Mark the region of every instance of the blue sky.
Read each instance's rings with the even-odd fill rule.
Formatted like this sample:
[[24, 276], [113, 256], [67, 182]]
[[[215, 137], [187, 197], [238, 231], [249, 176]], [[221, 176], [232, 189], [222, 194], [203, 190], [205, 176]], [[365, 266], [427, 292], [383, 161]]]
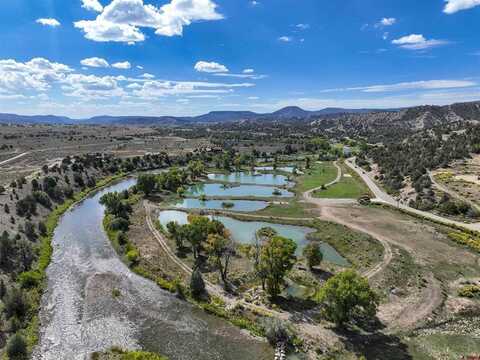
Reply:
[[445, 104], [462, 101], [480, 100], [480, 0], [329, 0], [16, 0], [3, 3], [0, 21], [0, 112], [66, 115], [79, 118], [102, 114], [125, 115], [193, 115], [215, 110], [249, 110], [266, 113], [290, 104], [312, 110], [331, 106], [355, 108], [386, 108], [425, 104]]

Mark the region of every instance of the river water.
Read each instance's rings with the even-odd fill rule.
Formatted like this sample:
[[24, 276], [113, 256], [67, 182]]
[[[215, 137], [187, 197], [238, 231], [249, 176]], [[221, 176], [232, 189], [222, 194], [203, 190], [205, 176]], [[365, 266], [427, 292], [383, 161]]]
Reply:
[[[164, 354], [172, 360], [250, 360], [273, 359], [273, 352], [267, 344], [252, 338], [237, 328], [182, 301], [162, 290], [155, 284], [131, 272], [118, 258], [102, 228], [103, 208], [99, 203], [99, 198], [107, 192], [124, 190], [134, 184], [134, 179], [129, 179], [109, 187], [75, 206], [62, 217], [55, 232], [52, 244], [54, 249], [51, 263], [47, 270], [48, 283], [47, 290], [42, 299], [42, 308], [40, 313], [41, 329], [39, 343], [34, 350], [33, 359], [57, 360], [64, 359], [73, 360], [88, 359], [91, 352], [104, 350], [114, 346], [125, 348], [139, 348]], [[119, 290], [120, 296], [113, 296], [113, 289]]]

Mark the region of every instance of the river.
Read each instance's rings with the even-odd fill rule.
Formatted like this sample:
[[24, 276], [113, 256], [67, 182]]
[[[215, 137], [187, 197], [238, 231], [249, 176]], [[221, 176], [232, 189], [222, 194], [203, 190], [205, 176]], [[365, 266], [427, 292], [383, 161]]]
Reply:
[[[104, 350], [114, 346], [131, 349], [138, 348], [161, 353], [173, 360], [258, 360], [273, 358], [273, 351], [265, 342], [254, 339], [229, 323], [210, 315], [164, 291], [155, 284], [135, 274], [119, 259], [102, 228], [103, 208], [99, 203], [99, 198], [106, 192], [121, 191], [133, 185], [136, 180], [128, 179], [104, 189], [75, 206], [62, 217], [56, 229], [52, 243], [53, 249], [52, 261], [47, 270], [48, 286], [43, 298], [40, 315], [41, 327], [39, 343], [34, 350], [33, 360], [88, 359], [91, 352]], [[118, 290], [121, 296], [114, 296], [114, 290]]]

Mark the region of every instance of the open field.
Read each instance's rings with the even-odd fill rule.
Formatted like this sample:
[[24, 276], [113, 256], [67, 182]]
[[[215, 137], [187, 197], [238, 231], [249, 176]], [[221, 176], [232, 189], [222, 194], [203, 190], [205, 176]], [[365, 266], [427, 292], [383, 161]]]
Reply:
[[[0, 166], [2, 173], [0, 184], [5, 185], [22, 176], [27, 176], [41, 169], [44, 164], [50, 166], [57, 163], [66, 156], [72, 156], [90, 153], [101, 153], [114, 155], [118, 157], [127, 157], [142, 156], [148, 153], [167, 152], [171, 155], [180, 154], [209, 145], [208, 141], [203, 139], [193, 140], [187, 140], [182, 138], [165, 136], [158, 133], [155, 129], [146, 127], [86, 126], [12, 125], [0, 125], [0, 149]], [[24, 153], [25, 155], [2, 164], [6, 160], [16, 157]]]
[[356, 199], [365, 194], [367, 194], [370, 192], [368, 188], [362, 180], [346, 166], [344, 164], [340, 164], [342, 171], [342, 176], [339, 182], [331, 186], [324, 190], [319, 190], [314, 192], [314, 197], [329, 199]]
[[312, 164], [312, 168], [305, 171], [305, 174], [296, 179], [298, 182], [296, 188], [298, 192], [304, 192], [311, 189], [316, 188], [329, 183], [334, 180], [337, 176], [337, 168], [333, 164], [333, 162], [322, 162], [320, 163], [316, 162]]

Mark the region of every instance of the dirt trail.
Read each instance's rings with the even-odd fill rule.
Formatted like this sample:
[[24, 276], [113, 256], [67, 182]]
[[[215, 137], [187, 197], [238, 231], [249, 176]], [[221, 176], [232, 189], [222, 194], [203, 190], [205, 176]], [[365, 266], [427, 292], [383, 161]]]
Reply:
[[[418, 323], [426, 318], [438, 307], [442, 304], [443, 300], [442, 291], [440, 283], [436, 280], [430, 271], [427, 276], [427, 282], [425, 287], [420, 293], [416, 293], [402, 300], [390, 302], [380, 307], [379, 316], [387, 325], [387, 331], [390, 332], [399, 329], [410, 329], [415, 327]], [[345, 217], [340, 213], [335, 212], [335, 208], [339, 206], [344, 206], [349, 203], [343, 199], [318, 199], [311, 196], [316, 189], [304, 192], [303, 196], [305, 201], [316, 205], [320, 212], [320, 219], [331, 221], [345, 226], [349, 228], [369, 235], [379, 241], [384, 248], [384, 255], [382, 261], [362, 274], [366, 279], [371, 279], [385, 271], [393, 259], [393, 253], [391, 244], [400, 246], [410, 253], [415, 257], [415, 250], [399, 242], [385, 234], [385, 231], [372, 229], [372, 226], [367, 227], [360, 223], [356, 223]], [[326, 186], [330, 186], [338, 182], [341, 178], [341, 168], [335, 163], [338, 170], [337, 178], [331, 183]]]
[[368, 279], [372, 278], [376, 275], [384, 270], [390, 263], [393, 257], [392, 249], [389, 242], [388, 238], [378, 233], [371, 230], [365, 228], [356, 224], [353, 224], [339, 217], [332, 212], [330, 207], [324, 206], [320, 209], [322, 219], [334, 222], [347, 227], [354, 230], [367, 234], [374, 238], [380, 242], [384, 248], [384, 256], [381, 262], [376, 265], [372, 268], [364, 272], [362, 275]]

